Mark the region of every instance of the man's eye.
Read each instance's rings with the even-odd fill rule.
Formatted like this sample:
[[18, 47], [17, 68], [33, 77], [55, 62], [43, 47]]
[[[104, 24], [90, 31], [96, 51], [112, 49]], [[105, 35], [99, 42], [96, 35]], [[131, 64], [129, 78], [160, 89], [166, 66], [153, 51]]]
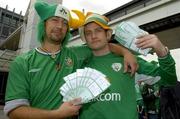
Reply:
[[68, 25], [68, 21], [64, 20], [63, 23], [64, 25]]
[[96, 28], [96, 32], [100, 32], [104, 30], [102, 28], [98, 28], [97, 30]]
[[91, 34], [91, 32], [85, 32], [86, 36], [92, 35]]

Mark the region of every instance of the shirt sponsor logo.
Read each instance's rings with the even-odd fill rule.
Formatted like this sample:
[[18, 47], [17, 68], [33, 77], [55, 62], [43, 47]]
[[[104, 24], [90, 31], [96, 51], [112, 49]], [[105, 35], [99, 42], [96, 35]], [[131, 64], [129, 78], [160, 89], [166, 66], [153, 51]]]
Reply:
[[90, 102], [101, 101], [108, 101], [106, 102], [111, 101], [121, 101], [121, 94], [119, 93], [103, 93], [99, 95], [95, 98], [91, 100], [90, 101]]

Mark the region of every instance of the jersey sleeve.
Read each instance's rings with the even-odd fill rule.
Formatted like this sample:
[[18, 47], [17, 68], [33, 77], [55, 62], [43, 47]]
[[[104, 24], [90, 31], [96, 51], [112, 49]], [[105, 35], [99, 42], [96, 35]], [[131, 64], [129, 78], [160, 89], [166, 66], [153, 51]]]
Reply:
[[83, 65], [87, 64], [87, 62], [91, 59], [92, 55], [92, 52], [90, 48], [89, 48], [85, 45], [82, 46], [70, 47], [70, 50], [74, 53], [77, 58], [78, 62], [81, 66], [85, 66]]
[[175, 66], [175, 62], [171, 55], [170, 54], [169, 52], [168, 55], [166, 57], [162, 58], [158, 58], [159, 63], [159, 67], [156, 63], [151, 63], [144, 60], [138, 57], [139, 68], [138, 71], [139, 74], [144, 74], [148, 76], [156, 77], [159, 76], [160, 78], [160, 80], [158, 82], [159, 86], [163, 85], [164, 86], [171, 86], [176, 84], [177, 79]]
[[9, 72], [7, 84], [6, 91], [5, 100], [6, 102], [9, 101], [17, 99], [29, 99], [29, 87], [30, 83], [28, 81], [28, 66], [26, 61], [21, 57], [17, 57], [11, 64], [10, 66], [10, 70]]

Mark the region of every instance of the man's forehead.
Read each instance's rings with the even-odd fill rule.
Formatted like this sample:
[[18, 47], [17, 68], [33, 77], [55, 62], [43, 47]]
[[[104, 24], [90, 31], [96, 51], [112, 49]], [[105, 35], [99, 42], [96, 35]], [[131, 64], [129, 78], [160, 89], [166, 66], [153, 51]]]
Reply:
[[86, 29], [91, 28], [95, 29], [102, 28], [100, 25], [94, 22], [91, 22], [87, 24], [83, 27]]
[[61, 17], [57, 16], [53, 16], [51, 17], [47, 20], [52, 19], [54, 19], [63, 20], [67, 22], [69, 22], [67, 20]]

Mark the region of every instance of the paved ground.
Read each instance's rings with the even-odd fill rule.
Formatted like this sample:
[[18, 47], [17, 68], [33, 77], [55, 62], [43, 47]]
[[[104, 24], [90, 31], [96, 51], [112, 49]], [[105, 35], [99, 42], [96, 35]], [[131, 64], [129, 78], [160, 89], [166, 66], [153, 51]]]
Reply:
[[3, 111], [3, 108], [4, 107], [0, 106], [0, 119], [9, 119], [4, 115]]

